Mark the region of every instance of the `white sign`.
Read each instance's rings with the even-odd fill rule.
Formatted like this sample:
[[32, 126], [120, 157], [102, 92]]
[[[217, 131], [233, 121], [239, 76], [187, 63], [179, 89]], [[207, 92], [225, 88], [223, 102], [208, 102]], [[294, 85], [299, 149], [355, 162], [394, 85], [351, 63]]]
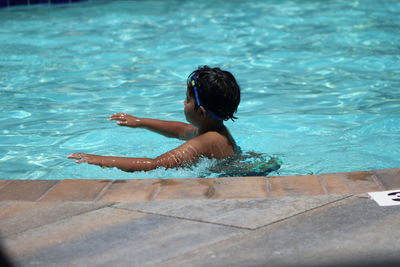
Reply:
[[379, 206], [387, 206], [400, 205], [400, 189], [396, 190], [387, 191], [375, 192], [370, 192], [368, 193], [371, 197], [373, 199], [377, 202]]

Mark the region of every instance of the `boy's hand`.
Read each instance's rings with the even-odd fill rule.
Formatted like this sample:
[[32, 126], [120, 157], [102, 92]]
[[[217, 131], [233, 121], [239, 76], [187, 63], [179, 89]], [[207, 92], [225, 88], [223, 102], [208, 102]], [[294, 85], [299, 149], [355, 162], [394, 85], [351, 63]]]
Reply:
[[94, 155], [83, 153], [74, 153], [68, 156], [67, 157], [67, 158], [72, 159], [77, 159], [76, 162], [77, 163], [85, 163], [97, 165], [101, 165], [102, 161], [102, 156]]
[[125, 126], [132, 127], [134, 128], [139, 127], [143, 124], [141, 124], [141, 119], [137, 117], [124, 113], [114, 113], [116, 114], [112, 114], [109, 120], [115, 120], [119, 121], [116, 123], [121, 126]]

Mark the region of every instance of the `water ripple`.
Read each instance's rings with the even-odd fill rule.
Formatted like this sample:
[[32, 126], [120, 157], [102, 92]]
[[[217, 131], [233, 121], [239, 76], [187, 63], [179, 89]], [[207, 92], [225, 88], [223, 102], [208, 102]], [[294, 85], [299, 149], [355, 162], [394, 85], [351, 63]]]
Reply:
[[[107, 116], [115, 112], [127, 112], [139, 116], [184, 121], [182, 110], [186, 77], [197, 66], [207, 64], [228, 69], [236, 75], [243, 91], [237, 122], [227, 124], [244, 151], [256, 150], [283, 158], [284, 163], [279, 174], [302, 174], [366, 169], [399, 167], [400, 148], [396, 138], [400, 132], [400, 64], [399, 30], [400, 5], [395, 1], [232, 1], [157, 1], [96, 1], [71, 5], [61, 9], [54, 6], [9, 8], [0, 10], [0, 127], [0, 178], [22, 179], [83, 178], [107, 178], [194, 177], [200, 175], [212, 162], [205, 160], [196, 168], [181, 170], [158, 170], [147, 173], [125, 174], [115, 170], [105, 170], [91, 166], [76, 165], [64, 159], [67, 154], [76, 150], [125, 156], [156, 156], [180, 144], [141, 130], [122, 129], [107, 121]], [[196, 11], [194, 16], [187, 11]]]

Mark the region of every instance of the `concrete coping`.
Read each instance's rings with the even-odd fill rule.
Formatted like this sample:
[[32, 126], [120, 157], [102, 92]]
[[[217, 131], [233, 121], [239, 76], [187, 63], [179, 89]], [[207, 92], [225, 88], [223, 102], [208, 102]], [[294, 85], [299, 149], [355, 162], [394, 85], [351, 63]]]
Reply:
[[335, 173], [316, 175], [282, 176], [252, 177], [206, 178], [178, 179], [146, 179], [124, 180], [100, 180], [96, 179], [88, 180], [69, 179], [63, 180], [0, 180], [0, 201], [83, 201], [106, 202], [132, 202], [153, 201], [172, 200], [254, 198], [311, 195], [346, 194], [357, 194], [375, 191], [380, 191], [400, 188], [400, 169], [384, 169], [381, 170]]

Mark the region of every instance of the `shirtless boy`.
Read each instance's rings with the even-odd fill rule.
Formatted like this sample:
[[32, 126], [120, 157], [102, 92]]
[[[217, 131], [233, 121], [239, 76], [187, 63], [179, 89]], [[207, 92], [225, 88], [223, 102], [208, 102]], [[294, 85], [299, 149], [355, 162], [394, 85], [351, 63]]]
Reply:
[[184, 111], [186, 119], [190, 124], [179, 122], [136, 117], [125, 113], [118, 113], [111, 115], [110, 120], [116, 120], [118, 125], [133, 128], [144, 128], [171, 138], [178, 138], [186, 141], [182, 145], [155, 158], [137, 158], [104, 156], [81, 153], [73, 153], [67, 157], [71, 159], [76, 159], [76, 163], [86, 163], [106, 167], [115, 167], [127, 172], [142, 171], [148, 171], [160, 167], [170, 168], [183, 167], [193, 164], [201, 157], [220, 159], [226, 158], [236, 154], [239, 150], [233, 138], [223, 122], [230, 119], [236, 119], [234, 114], [237, 110], [240, 100], [240, 87], [231, 73], [220, 69], [203, 66], [190, 74], [187, 80], [186, 98], [184, 102]]

